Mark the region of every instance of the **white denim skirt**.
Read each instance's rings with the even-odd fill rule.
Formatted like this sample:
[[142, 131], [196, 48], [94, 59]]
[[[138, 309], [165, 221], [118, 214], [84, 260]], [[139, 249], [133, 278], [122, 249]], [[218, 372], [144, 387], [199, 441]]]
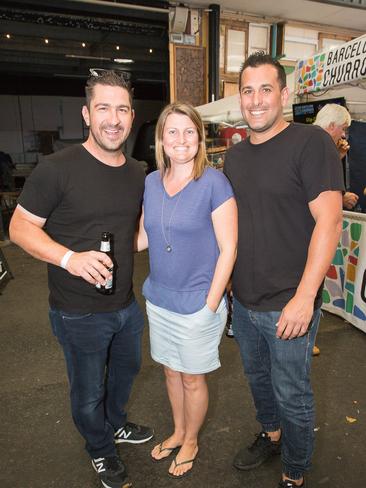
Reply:
[[151, 356], [155, 361], [164, 365], [175, 371], [191, 374], [205, 374], [220, 367], [219, 354], [218, 349], [227, 318], [227, 310], [225, 301], [223, 298], [216, 312], [211, 311], [207, 305], [197, 312], [190, 314], [179, 314], [157, 306], [148, 301], [146, 303], [150, 334]]

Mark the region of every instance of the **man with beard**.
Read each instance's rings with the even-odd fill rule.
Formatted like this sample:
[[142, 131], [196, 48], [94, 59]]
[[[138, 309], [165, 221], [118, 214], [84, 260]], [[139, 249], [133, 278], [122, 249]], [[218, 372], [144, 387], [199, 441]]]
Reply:
[[305, 485], [304, 473], [310, 467], [313, 448], [314, 404], [310, 380], [311, 354], [319, 321], [322, 283], [334, 255], [341, 231], [342, 213], [342, 169], [335, 145], [324, 131], [317, 127], [285, 122], [282, 112], [288, 98], [285, 72], [280, 64], [264, 53], [255, 53], [246, 60], [240, 72], [239, 85], [241, 111], [250, 129], [249, 138], [232, 147], [226, 155], [224, 171], [231, 181], [238, 204], [239, 220], [238, 256], [233, 274], [232, 285], [234, 297], [233, 332], [240, 349], [245, 372], [250, 385], [261, 430], [251, 446], [242, 448], [235, 457], [234, 466], [242, 470], [254, 469], [276, 454], [282, 454], [282, 477], [278, 487], [292, 488]]
[[[48, 263], [50, 318], [53, 331], [63, 349], [68, 373], [72, 414], [76, 427], [84, 438], [93, 466], [105, 488], [118, 488], [129, 486], [125, 466], [117, 454], [115, 443], [142, 443], [154, 437], [151, 429], [128, 422], [125, 410], [134, 378], [140, 368], [142, 335], [144, 320], [143, 315], [134, 297], [132, 285], [134, 234], [140, 213], [144, 184], [144, 173], [138, 162], [123, 154], [122, 146], [130, 132], [134, 116], [130, 87], [118, 73], [111, 71], [94, 71], [86, 86], [86, 104], [81, 111], [90, 133], [85, 143], [67, 148], [46, 158], [44, 162], [38, 165], [27, 181], [10, 224], [10, 238], [33, 256]], [[109, 232], [113, 237], [114, 263], [106, 253], [99, 251], [102, 232]], [[113, 268], [114, 294], [99, 294], [96, 288], [103, 287], [111, 277]]]

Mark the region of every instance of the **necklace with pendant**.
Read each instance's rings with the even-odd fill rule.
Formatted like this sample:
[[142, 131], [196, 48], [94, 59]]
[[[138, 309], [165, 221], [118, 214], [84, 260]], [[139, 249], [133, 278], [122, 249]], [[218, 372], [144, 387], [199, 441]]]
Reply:
[[165, 205], [166, 193], [164, 185], [163, 186], [163, 196], [161, 214], [161, 228], [163, 237], [166, 244], [165, 250], [169, 253], [173, 250], [171, 243], [171, 226], [172, 220], [176, 210], [182, 194], [184, 190], [184, 188], [181, 190], [175, 204], [169, 219], [167, 229], [167, 233], [165, 233], [164, 226], [164, 213]]

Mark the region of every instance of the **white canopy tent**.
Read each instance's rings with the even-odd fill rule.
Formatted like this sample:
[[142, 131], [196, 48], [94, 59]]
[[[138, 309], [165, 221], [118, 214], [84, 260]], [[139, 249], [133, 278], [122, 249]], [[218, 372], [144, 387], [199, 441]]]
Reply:
[[243, 123], [243, 118], [240, 110], [239, 103], [239, 99], [238, 95], [232, 95], [207, 104], [196, 107], [197, 110], [200, 114], [204, 122], [217, 123], [221, 123], [233, 126], [237, 125], [239, 123]]
[[[245, 125], [245, 121], [243, 121], [243, 117], [240, 109], [239, 100], [239, 94], [235, 95], [229, 96], [207, 104], [196, 107], [204, 122], [209, 123], [220, 123], [224, 125], [232, 126]], [[292, 120], [292, 114], [293, 92], [290, 95], [289, 100], [284, 110], [284, 115], [286, 120]]]

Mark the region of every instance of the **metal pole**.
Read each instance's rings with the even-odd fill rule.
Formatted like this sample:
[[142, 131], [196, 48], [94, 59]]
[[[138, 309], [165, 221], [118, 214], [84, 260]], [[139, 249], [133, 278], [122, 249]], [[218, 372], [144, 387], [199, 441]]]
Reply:
[[277, 35], [278, 31], [277, 24], [273, 23], [271, 27], [272, 27], [272, 39], [271, 54], [272, 58], [276, 58], [277, 52]]
[[209, 102], [217, 100], [219, 97], [219, 65], [220, 43], [220, 6], [216, 4], [211, 4], [209, 7]]

